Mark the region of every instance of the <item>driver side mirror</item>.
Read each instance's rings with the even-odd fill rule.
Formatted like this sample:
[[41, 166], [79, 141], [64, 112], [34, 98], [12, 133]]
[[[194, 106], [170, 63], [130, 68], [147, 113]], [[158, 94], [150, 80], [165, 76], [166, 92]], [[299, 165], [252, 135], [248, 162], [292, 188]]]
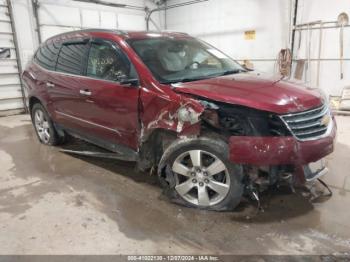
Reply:
[[129, 86], [138, 86], [139, 82], [140, 81], [136, 78], [132, 78], [128, 79], [129, 78], [123, 78], [125, 79], [120, 79], [119, 83], [122, 85]]

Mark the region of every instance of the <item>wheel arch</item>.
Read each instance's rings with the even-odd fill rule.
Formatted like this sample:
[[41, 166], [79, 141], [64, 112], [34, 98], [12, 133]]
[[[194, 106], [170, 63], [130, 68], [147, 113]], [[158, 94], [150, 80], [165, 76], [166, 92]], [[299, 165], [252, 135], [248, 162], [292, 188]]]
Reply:
[[29, 111], [31, 114], [32, 109], [34, 105], [34, 104], [39, 103], [42, 105], [43, 105], [43, 104], [39, 98], [35, 96], [31, 96], [29, 99]]
[[141, 170], [146, 170], [158, 165], [159, 162], [163, 154], [167, 147], [171, 144], [178, 138], [178, 134], [174, 131], [160, 128], [156, 128], [150, 133], [146, 136], [142, 137], [143, 141], [141, 141], [141, 145], [139, 151], [139, 155], [138, 168]]

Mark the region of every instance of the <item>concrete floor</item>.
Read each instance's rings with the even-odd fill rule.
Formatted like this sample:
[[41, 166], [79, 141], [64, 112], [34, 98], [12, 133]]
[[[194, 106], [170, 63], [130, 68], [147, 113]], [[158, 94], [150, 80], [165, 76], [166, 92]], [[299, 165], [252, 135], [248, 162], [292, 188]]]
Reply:
[[324, 179], [331, 185], [334, 195], [330, 198], [325, 198], [313, 204], [300, 194], [291, 194], [285, 190], [269, 192], [264, 198], [264, 212], [257, 214], [255, 207], [250, 203], [243, 205], [235, 212], [217, 213], [184, 208], [168, 202], [162, 195], [156, 179], [150, 175], [135, 172], [134, 164], [99, 159], [76, 157], [59, 152], [58, 148], [43, 146], [36, 140], [28, 115], [0, 118], [0, 254], [207, 254], [336, 254], [350, 251], [350, 117], [337, 117], [339, 129], [336, 150], [327, 160], [331, 173]]

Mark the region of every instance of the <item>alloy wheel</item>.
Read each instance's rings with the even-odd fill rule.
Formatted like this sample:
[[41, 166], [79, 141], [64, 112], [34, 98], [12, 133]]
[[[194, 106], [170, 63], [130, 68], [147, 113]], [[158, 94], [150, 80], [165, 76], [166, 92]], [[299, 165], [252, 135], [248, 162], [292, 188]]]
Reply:
[[40, 139], [43, 143], [48, 144], [50, 140], [50, 126], [48, 120], [45, 115], [43, 111], [39, 109], [38, 108], [35, 112], [34, 116], [34, 120], [36, 131]]
[[217, 157], [211, 153], [201, 150], [190, 150], [178, 156], [172, 166], [172, 171], [174, 172], [176, 183], [175, 190], [183, 199], [195, 205], [205, 207], [212, 206], [219, 203], [224, 200], [228, 193], [230, 188], [230, 178], [228, 170], [224, 163]]

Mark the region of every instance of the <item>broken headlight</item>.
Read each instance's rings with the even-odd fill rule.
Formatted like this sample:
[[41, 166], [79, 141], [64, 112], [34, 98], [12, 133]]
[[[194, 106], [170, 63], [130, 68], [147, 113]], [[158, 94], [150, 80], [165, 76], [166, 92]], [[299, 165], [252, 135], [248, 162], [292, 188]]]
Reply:
[[217, 106], [217, 110], [209, 109], [203, 115], [203, 119], [212, 126], [229, 135], [244, 136], [283, 136], [291, 134], [279, 117], [275, 114], [241, 106], [215, 103]]

